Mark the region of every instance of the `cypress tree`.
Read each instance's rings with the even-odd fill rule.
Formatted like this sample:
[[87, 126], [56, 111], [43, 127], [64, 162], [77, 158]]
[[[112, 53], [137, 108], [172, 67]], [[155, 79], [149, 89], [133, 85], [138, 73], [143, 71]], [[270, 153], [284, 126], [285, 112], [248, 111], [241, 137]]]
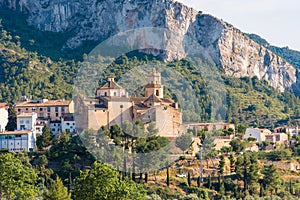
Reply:
[[191, 187], [191, 178], [190, 171], [188, 171], [188, 186]]

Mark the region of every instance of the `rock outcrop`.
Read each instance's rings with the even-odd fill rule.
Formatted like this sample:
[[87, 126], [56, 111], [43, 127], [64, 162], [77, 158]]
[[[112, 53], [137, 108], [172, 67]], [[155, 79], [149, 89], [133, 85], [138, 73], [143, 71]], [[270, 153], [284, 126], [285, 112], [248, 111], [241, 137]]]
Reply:
[[[240, 77], [248, 76], [251, 77], [256, 76], [261, 80], [265, 80], [272, 86], [282, 91], [291, 89], [298, 90], [297, 71], [294, 67], [283, 59], [252, 40], [240, 31], [229, 24], [212, 16], [201, 13], [180, 3], [169, 0], [63, 0], [0, 0], [0, 7], [5, 7], [19, 11], [28, 14], [28, 23], [35, 26], [38, 29], [47, 31], [60, 32], [72, 31], [75, 34], [70, 38], [65, 46], [67, 48], [74, 48], [78, 47], [86, 40], [100, 41], [105, 39], [120, 32], [132, 29], [146, 27], [156, 27], [167, 28], [181, 35], [189, 37], [197, 41], [218, 67], [222, 67], [225, 74]], [[168, 54], [164, 56], [165, 60], [171, 60], [177, 58], [183, 58], [186, 56], [185, 51], [175, 55], [174, 49], [168, 49]]]

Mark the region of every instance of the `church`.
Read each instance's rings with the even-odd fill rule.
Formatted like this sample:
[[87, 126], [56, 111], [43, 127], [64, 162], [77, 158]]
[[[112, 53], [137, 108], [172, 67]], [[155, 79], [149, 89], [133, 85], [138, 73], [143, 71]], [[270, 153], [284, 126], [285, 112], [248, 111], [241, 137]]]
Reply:
[[149, 75], [147, 83], [144, 87], [144, 97], [129, 97], [126, 89], [117, 84], [112, 77], [107, 78], [107, 82], [101, 87], [96, 90], [96, 98], [87, 98], [75, 100], [75, 115], [81, 119], [76, 120], [78, 130], [91, 129], [98, 130], [103, 126], [109, 128], [114, 124], [120, 125], [126, 121], [134, 123], [139, 120], [146, 125], [154, 121], [159, 132], [158, 135], [165, 137], [171, 137], [169, 138], [177, 137], [180, 133], [182, 122], [182, 114], [178, 107], [178, 103], [170, 98], [164, 98], [164, 90], [161, 81], [161, 74], [154, 69]]

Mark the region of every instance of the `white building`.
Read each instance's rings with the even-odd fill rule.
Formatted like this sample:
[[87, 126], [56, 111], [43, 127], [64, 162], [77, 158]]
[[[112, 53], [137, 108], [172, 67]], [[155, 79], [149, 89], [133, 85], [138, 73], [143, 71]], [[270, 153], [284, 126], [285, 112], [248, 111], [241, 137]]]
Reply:
[[17, 116], [17, 130], [35, 130], [35, 128], [37, 121], [37, 113], [22, 113], [18, 115]]
[[55, 120], [57, 121], [50, 121], [50, 128], [51, 134], [55, 136], [56, 137], [57, 137], [59, 132], [61, 132], [61, 121], [59, 120]]
[[7, 103], [0, 103], [0, 132], [4, 132], [5, 130], [5, 128], [8, 122], [8, 107]]
[[62, 117], [61, 122], [61, 128], [62, 132], [66, 132], [71, 133], [71, 134], [76, 133], [76, 129], [74, 117], [73, 115], [66, 115]]
[[266, 135], [269, 135], [273, 133], [271, 131], [267, 129], [251, 128], [247, 128], [244, 136], [243, 139], [253, 138], [256, 139], [257, 142], [261, 143], [261, 142], [266, 140]]
[[8, 132], [0, 133], [0, 149], [8, 149], [9, 152], [24, 152], [22, 151], [32, 152], [34, 151], [36, 142], [36, 136], [35, 131], [27, 130], [22, 130], [20, 131], [12, 131]]

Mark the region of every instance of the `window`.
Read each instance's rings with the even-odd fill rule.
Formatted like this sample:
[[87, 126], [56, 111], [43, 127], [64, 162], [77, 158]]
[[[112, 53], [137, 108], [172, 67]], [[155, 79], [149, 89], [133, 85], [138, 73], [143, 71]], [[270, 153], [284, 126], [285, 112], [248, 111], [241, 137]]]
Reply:
[[61, 107], [61, 112], [65, 112], [65, 107]]
[[38, 109], [41, 111], [43, 111], [43, 108]]
[[33, 113], [35, 110], [35, 108], [32, 108]]
[[106, 93], [105, 91], [104, 96], [107, 96], [107, 92]]
[[73, 127], [75, 124], [76, 123], [72, 123]]
[[71, 124], [69, 123], [65, 123], [69, 126]]
[[117, 96], [117, 94], [118, 93], [114, 92], [114, 96]]
[[28, 108], [26, 108], [26, 111], [28, 111]]
[[30, 120], [26, 120], [26, 124], [30, 124]]
[[55, 128], [52, 128], [52, 131], [55, 132]]
[[20, 124], [23, 124], [24, 122], [24, 120], [20, 120]]
[[55, 112], [58, 112], [59, 107], [55, 107]]
[[56, 126], [55, 122], [54, 125], [55, 126]]
[[159, 90], [156, 90], [156, 96], [159, 96]]
[[21, 112], [21, 109], [18, 109], [18, 112]]
[[51, 108], [49, 107], [47, 107], [47, 112], [50, 112], [51, 110]]
[[58, 113], [56, 113], [56, 117], [58, 117]]

